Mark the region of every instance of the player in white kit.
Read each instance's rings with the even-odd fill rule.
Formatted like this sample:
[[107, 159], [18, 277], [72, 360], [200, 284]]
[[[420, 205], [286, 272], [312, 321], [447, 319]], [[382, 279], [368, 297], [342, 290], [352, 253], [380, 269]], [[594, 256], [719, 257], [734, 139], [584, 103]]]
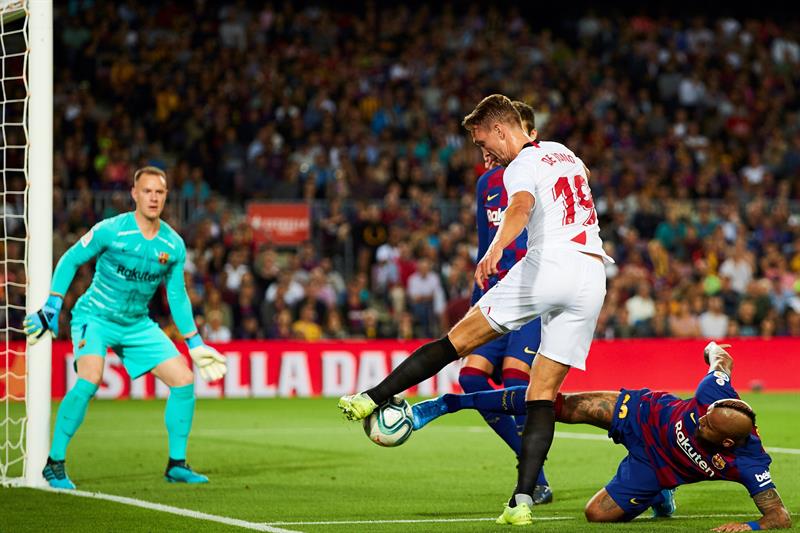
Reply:
[[362, 419], [394, 395], [432, 376], [451, 361], [469, 354], [477, 347], [542, 316], [541, 344], [531, 370], [531, 379], [526, 396], [527, 413], [516, 488], [498, 523], [520, 525], [532, 523], [531, 496], [540, 470], [552, 443], [555, 424], [554, 399], [570, 367], [585, 369], [585, 363], [606, 290], [604, 261], [614, 261], [603, 252], [586, 166], [571, 150], [559, 143], [532, 141], [523, 128], [519, 114], [509, 99], [502, 95], [491, 95], [483, 100], [463, 121], [464, 127], [470, 131], [474, 142], [507, 168], [504, 177], [509, 203], [497, 234], [475, 270], [475, 281], [482, 287], [495, 272], [504, 248], [527, 226], [528, 250], [526, 256], [511, 268], [506, 276], [486, 293], [447, 336], [421, 347], [373, 389], [340, 399], [339, 406], [351, 420]]

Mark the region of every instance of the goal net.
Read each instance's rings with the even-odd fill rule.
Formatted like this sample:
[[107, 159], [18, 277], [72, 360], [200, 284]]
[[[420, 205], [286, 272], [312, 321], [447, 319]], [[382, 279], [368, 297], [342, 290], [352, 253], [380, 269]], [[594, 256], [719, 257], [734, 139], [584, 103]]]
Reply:
[[0, 307], [0, 485], [37, 485], [42, 483], [40, 472], [44, 461], [49, 437], [50, 395], [50, 342], [29, 350], [21, 327], [26, 311], [43, 302], [49, 286], [52, 261], [52, 8], [50, 0], [0, 0], [0, 159]]

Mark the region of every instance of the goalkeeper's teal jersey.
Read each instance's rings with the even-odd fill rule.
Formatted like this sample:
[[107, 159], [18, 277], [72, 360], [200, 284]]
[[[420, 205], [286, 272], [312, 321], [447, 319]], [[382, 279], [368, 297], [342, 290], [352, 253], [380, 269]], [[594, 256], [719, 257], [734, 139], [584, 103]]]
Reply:
[[191, 309], [184, 283], [185, 245], [181, 237], [165, 222], [161, 221], [158, 233], [151, 239], [144, 238], [131, 211], [99, 222], [62, 256], [55, 270], [51, 289], [55, 294], [65, 294], [79, 266], [97, 256], [95, 272], [91, 285], [78, 300], [73, 309], [73, 316], [97, 316], [125, 325], [132, 325], [149, 315], [148, 305], [153, 295], [163, 281], [166, 286], [168, 299], [173, 318], [180, 332], [185, 335], [196, 331]]

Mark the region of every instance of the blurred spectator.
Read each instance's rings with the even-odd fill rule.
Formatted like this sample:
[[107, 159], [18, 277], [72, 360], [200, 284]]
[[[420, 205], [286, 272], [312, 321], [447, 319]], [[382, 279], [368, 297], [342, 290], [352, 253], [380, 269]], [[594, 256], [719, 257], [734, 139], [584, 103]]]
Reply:
[[291, 312], [287, 309], [283, 309], [277, 313], [274, 320], [268, 330], [267, 337], [271, 339], [280, 340], [288, 340], [294, 338], [293, 330], [292, 329], [293, 321]]
[[444, 294], [439, 276], [431, 270], [431, 262], [427, 259], [422, 259], [417, 262], [417, 271], [409, 277], [407, 290], [411, 312], [419, 329], [418, 334], [423, 338], [430, 338], [434, 336], [434, 332], [444, 299]]
[[679, 303], [677, 312], [670, 317], [669, 322], [669, 330], [670, 336], [681, 338], [695, 338], [701, 336], [701, 332], [698, 319], [691, 311], [689, 302], [685, 301]]
[[754, 259], [751, 253], [747, 251], [744, 241], [740, 239], [735, 243], [733, 254], [722, 263], [720, 267], [720, 274], [731, 279], [731, 287], [738, 293], [743, 295], [746, 291], [748, 285], [753, 278], [754, 264]]
[[295, 338], [307, 341], [316, 341], [322, 339], [322, 328], [317, 322], [317, 315], [313, 304], [309, 303], [300, 308], [300, 314], [299, 318], [292, 326], [292, 332]]
[[204, 340], [214, 343], [220, 343], [229, 342], [232, 338], [231, 330], [223, 323], [223, 314], [219, 309], [215, 309], [206, 314], [206, 324], [203, 333]]
[[717, 297], [711, 297], [708, 301], [708, 310], [701, 314], [699, 320], [700, 332], [703, 337], [713, 339], [719, 339], [724, 337], [728, 330], [728, 316], [723, 313], [723, 307], [721, 298]]
[[233, 325], [233, 314], [230, 305], [223, 301], [221, 292], [215, 287], [210, 287], [208, 290], [205, 304], [203, 307], [203, 315], [207, 318], [211, 313], [215, 312], [219, 313], [221, 325], [230, 330]]
[[738, 318], [738, 325], [739, 335], [746, 337], [751, 337], [759, 335], [759, 325], [756, 319], [756, 306], [751, 300], [745, 300], [739, 305]]
[[649, 285], [645, 282], [639, 283], [636, 295], [628, 299], [625, 303], [625, 307], [628, 323], [627, 325], [636, 326], [651, 319], [655, 314], [655, 303], [651, 296]]
[[341, 315], [338, 311], [332, 309], [328, 314], [323, 333], [323, 338], [335, 340], [348, 338], [349, 334], [343, 323]]
[[228, 260], [224, 266], [224, 270], [226, 278], [226, 288], [230, 291], [235, 292], [239, 290], [242, 281], [242, 277], [250, 272], [250, 268], [247, 262], [247, 253], [245, 249], [240, 248], [231, 251], [228, 255]]
[[[417, 338], [414, 329], [414, 320], [410, 313], [402, 313], [399, 318], [397, 332], [397, 338], [401, 340], [411, 340]], [[800, 330], [800, 319], [798, 319], [797, 322], [797, 329]], [[798, 318], [800, 318], [798, 314]]]

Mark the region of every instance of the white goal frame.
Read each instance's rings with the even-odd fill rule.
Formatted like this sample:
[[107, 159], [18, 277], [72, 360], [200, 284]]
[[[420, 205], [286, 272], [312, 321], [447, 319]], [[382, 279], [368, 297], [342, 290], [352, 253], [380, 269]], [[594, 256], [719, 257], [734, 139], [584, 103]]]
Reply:
[[[26, 0], [29, 33], [28, 84], [29, 89], [28, 118], [28, 208], [27, 213], [28, 233], [27, 278], [28, 284], [26, 309], [29, 314], [39, 308], [47, 298], [52, 275], [53, 181], [53, 11], [52, 0]], [[39, 343], [27, 346], [26, 365], [26, 407], [24, 485], [34, 487], [47, 485], [41, 473], [49, 451], [51, 404], [51, 365], [52, 343], [49, 335], [45, 335]]]

